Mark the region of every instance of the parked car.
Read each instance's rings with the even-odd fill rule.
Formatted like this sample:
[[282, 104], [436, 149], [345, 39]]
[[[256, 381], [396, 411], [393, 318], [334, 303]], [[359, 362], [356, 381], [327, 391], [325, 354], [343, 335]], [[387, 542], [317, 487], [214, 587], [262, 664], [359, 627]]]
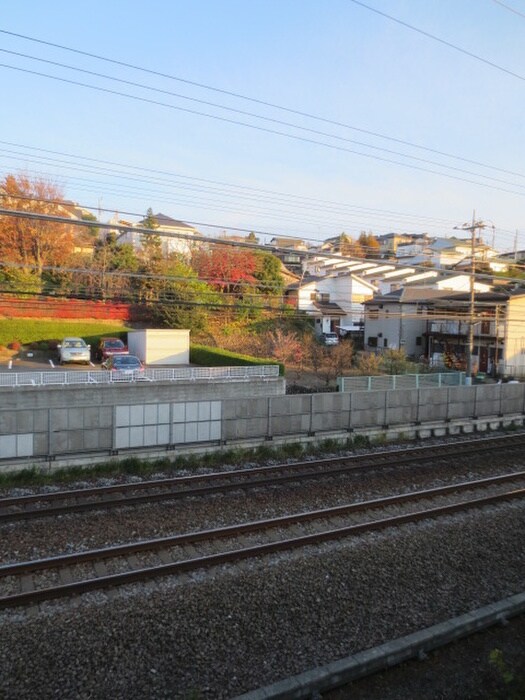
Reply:
[[123, 376], [130, 375], [136, 376], [144, 373], [144, 367], [139, 358], [133, 355], [125, 354], [110, 355], [107, 360], [102, 363], [102, 367], [113, 372], [121, 372]]
[[108, 359], [110, 356], [120, 354], [128, 354], [128, 347], [123, 341], [118, 338], [112, 337], [105, 337], [100, 339], [95, 354], [97, 361], [102, 362]]
[[74, 337], [67, 337], [62, 340], [61, 344], [57, 345], [59, 364], [72, 363], [81, 363], [90, 364], [91, 358], [91, 352], [90, 345], [86, 344], [82, 338]]
[[323, 333], [321, 336], [321, 342], [325, 345], [337, 345], [339, 342], [339, 338], [337, 334], [335, 333], [329, 332], [331, 333]]

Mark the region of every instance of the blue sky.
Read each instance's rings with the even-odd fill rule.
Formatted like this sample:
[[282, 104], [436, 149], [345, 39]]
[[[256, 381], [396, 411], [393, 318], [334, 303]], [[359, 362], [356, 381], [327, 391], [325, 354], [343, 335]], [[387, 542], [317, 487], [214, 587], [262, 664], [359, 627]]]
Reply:
[[[516, 74], [508, 74], [348, 0], [174, 0], [170, 2], [101, 1], [80, 2], [21, 0], [3, 8], [0, 26], [2, 105], [0, 112], [0, 174], [22, 171], [54, 180], [69, 198], [83, 205], [109, 210], [100, 215], [105, 221], [116, 211], [134, 221], [149, 208], [198, 225], [206, 236], [237, 228], [318, 240], [341, 233], [405, 231], [452, 235], [454, 226], [470, 220], [473, 212], [489, 224], [485, 239], [508, 251], [513, 248], [517, 229], [519, 248], [525, 248], [525, 142], [523, 131], [525, 99], [525, 3], [519, 0], [370, 0], [366, 4]], [[168, 78], [39, 43], [48, 42], [165, 74]], [[63, 81], [79, 81], [111, 92], [92, 89]], [[23, 71], [34, 71], [60, 77], [60, 81]], [[81, 73], [79, 69], [109, 76], [117, 80]]]

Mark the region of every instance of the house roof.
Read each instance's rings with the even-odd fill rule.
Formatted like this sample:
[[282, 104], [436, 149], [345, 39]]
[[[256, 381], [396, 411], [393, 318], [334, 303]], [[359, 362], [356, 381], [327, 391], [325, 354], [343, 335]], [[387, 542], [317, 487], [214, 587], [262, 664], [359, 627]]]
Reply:
[[426, 288], [420, 288], [404, 287], [397, 290], [381, 295], [377, 295], [363, 303], [368, 305], [380, 303], [422, 303], [434, 300], [438, 298], [450, 296], [450, 290], [442, 290]]
[[322, 315], [341, 316], [346, 316], [347, 312], [342, 309], [339, 305], [334, 302], [314, 302], [313, 305]]
[[289, 237], [275, 237], [271, 239], [271, 240], [269, 245], [287, 248], [304, 251], [308, 249], [304, 241], [300, 239]]
[[[184, 222], [179, 220], [176, 220], [168, 216], [161, 213], [156, 213], [154, 217], [160, 229], [161, 228], [173, 228], [186, 229], [190, 232], [194, 232], [195, 228]], [[142, 220], [137, 223], [142, 226], [147, 219], [142, 219]]]

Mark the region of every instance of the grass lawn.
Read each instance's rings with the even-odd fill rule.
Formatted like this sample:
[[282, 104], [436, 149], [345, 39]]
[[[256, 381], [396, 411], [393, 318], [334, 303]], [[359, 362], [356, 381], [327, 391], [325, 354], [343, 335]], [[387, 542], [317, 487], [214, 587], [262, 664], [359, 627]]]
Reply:
[[53, 340], [60, 340], [67, 336], [82, 337], [88, 343], [95, 344], [100, 336], [114, 336], [119, 337], [132, 329], [120, 322], [112, 320], [107, 322], [97, 321], [38, 319], [0, 319], [0, 346], [7, 347], [10, 343], [17, 342], [24, 346], [33, 343], [47, 343]]

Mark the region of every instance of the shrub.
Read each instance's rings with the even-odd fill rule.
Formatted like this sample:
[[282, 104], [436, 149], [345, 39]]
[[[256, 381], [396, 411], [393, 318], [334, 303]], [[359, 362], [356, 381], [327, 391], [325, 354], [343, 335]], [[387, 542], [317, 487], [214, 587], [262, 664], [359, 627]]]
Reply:
[[272, 360], [257, 358], [251, 356], [243, 355], [218, 348], [214, 348], [200, 345], [191, 345], [190, 350], [190, 362], [194, 364], [205, 366], [237, 366], [274, 365], [278, 365], [280, 375], [284, 375], [284, 365], [283, 365]]
[[22, 345], [19, 341], [13, 341], [9, 343], [7, 347], [12, 350], [17, 351], [18, 351], [21, 349]]

